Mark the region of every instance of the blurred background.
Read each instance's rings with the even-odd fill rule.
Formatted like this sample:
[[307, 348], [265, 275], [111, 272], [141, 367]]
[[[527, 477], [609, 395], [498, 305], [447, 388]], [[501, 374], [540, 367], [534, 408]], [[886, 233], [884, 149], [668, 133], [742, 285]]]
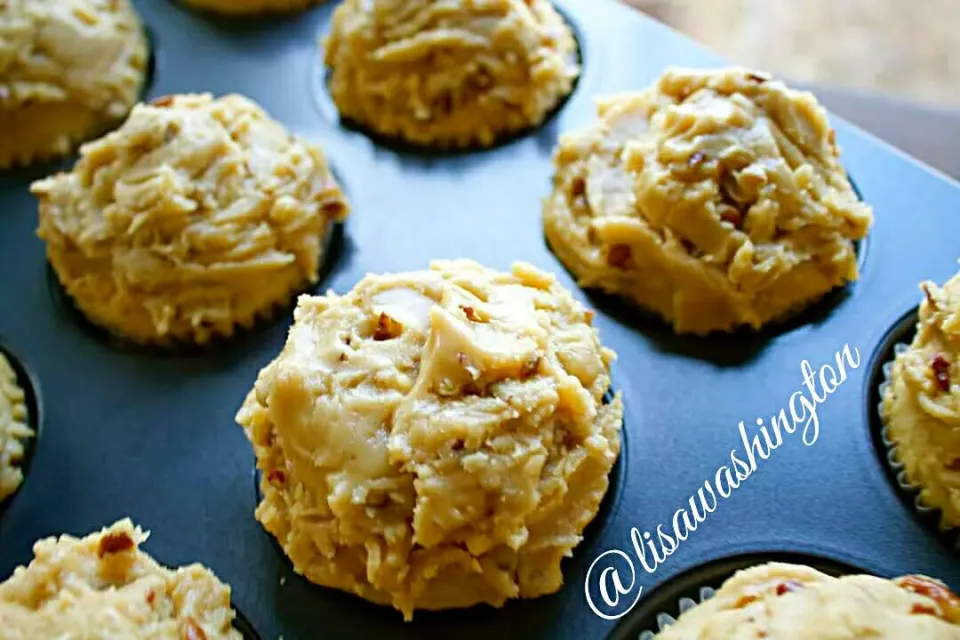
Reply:
[[960, 180], [960, 116], [960, 0], [622, 0], [700, 42], [734, 62], [766, 70], [795, 85], [813, 90], [828, 108]]

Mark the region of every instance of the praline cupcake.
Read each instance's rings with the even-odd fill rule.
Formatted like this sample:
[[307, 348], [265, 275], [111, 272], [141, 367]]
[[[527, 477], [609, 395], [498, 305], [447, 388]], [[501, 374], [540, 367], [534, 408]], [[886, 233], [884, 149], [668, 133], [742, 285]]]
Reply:
[[288, 13], [303, 10], [312, 5], [317, 4], [323, 0], [181, 0], [186, 4], [191, 5], [202, 10], [209, 11], [229, 16], [248, 16], [262, 14]]
[[39, 540], [34, 547], [34, 558], [28, 566], [20, 566], [0, 587], [0, 616], [4, 638], [121, 638], [135, 640], [241, 640], [242, 635], [231, 626], [235, 615], [230, 604], [230, 590], [208, 568], [195, 564], [173, 570], [162, 566], [138, 548], [149, 536], [127, 518], [81, 539], [66, 535]]
[[624, 297], [667, 320], [678, 333], [703, 334], [746, 327], [757, 329], [796, 313], [832, 290], [858, 277], [855, 241], [865, 236], [872, 221], [871, 208], [858, 200], [839, 161], [839, 151], [825, 111], [810, 93], [795, 91], [764, 74], [740, 68], [705, 70], [670, 68], [647, 90], [600, 99], [597, 121], [582, 130], [563, 135], [555, 152], [554, 191], [544, 204], [543, 223], [549, 246], [583, 286]]
[[0, 3], [0, 169], [71, 152], [77, 143], [95, 136], [122, 120], [138, 99], [148, 62], [148, 47], [139, 18], [129, 0], [8, 0]]
[[916, 488], [919, 492], [919, 506], [938, 510], [943, 528], [960, 528], [960, 272], [941, 288], [931, 281], [921, 284], [924, 295], [920, 305], [916, 333], [909, 347], [899, 344], [894, 362], [886, 368], [886, 380], [882, 388], [881, 416], [884, 424], [884, 436], [892, 450], [892, 460], [903, 467], [902, 477], [906, 488]]
[[960, 637], [960, 600], [941, 582], [922, 576], [906, 576], [890, 580], [867, 575], [830, 576], [803, 565], [769, 563], [740, 571], [723, 583], [713, 596], [682, 613], [676, 621], [663, 627], [656, 635], [646, 634], [640, 637], [661, 640], [728, 640], [736, 638], [765, 638], [769, 640], [903, 640], [907, 638], [922, 638], [926, 640], [955, 640]]
[[490, 145], [501, 138], [539, 124], [571, 91], [579, 72], [577, 46], [572, 31], [548, 0], [447, 1], [345, 0], [334, 13], [331, 31], [324, 44], [330, 94], [342, 117], [386, 137], [397, 138], [411, 144], [440, 148]]
[[6, 357], [0, 352], [0, 502], [2, 502], [19, 488], [23, 480], [23, 474], [20, 467], [25, 451], [24, 442], [35, 435], [27, 424], [27, 411], [24, 391], [18, 383], [17, 376]]
[[216, 336], [228, 336], [266, 316], [318, 279], [323, 242], [333, 222], [344, 218], [349, 208], [320, 148], [295, 137], [250, 100], [240, 96], [179, 95], [137, 106], [123, 126], [98, 141], [85, 145], [74, 169], [40, 181], [31, 186], [40, 203], [38, 236], [47, 243], [47, 257], [67, 293], [90, 321], [139, 344], [204, 343]]
[[562, 585], [561, 561], [575, 550], [609, 487], [608, 476], [619, 454], [623, 408], [619, 393], [604, 404], [614, 352], [602, 347], [590, 313], [549, 275], [522, 263], [505, 274], [462, 260], [434, 262], [428, 271], [366, 276], [347, 295], [301, 296], [284, 350], [260, 373], [236, 418], [252, 442], [261, 474], [262, 499], [255, 516], [277, 540], [297, 571], [318, 584], [350, 592], [376, 603], [392, 605], [410, 619], [415, 610], [460, 608], [482, 603], [500, 607], [509, 599], [535, 597], [556, 592]]

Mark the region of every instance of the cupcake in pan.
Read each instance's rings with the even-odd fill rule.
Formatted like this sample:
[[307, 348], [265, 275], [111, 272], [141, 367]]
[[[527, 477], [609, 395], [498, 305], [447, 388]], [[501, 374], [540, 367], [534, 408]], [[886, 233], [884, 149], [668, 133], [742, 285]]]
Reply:
[[943, 528], [960, 528], [960, 272], [941, 287], [932, 282], [925, 282], [921, 285], [924, 295], [920, 305], [915, 337], [909, 346], [897, 345], [895, 361], [885, 367], [886, 381], [882, 384], [880, 413], [884, 426], [884, 438], [892, 451], [892, 461], [903, 467], [901, 478], [905, 488], [919, 490], [919, 506], [939, 511]]
[[548, 0], [403, 0], [345, 0], [335, 11], [329, 36], [324, 44], [330, 94], [342, 117], [384, 136], [414, 144], [440, 148], [490, 145], [501, 138], [539, 124], [571, 91], [579, 72], [577, 44], [570, 28]]
[[0, 504], [17, 490], [23, 481], [23, 475], [20, 465], [24, 457], [25, 449], [24, 442], [35, 435], [27, 424], [27, 411], [24, 391], [19, 385], [16, 373], [3, 353], [0, 353]]
[[764, 74], [740, 68], [702, 70], [671, 68], [644, 91], [599, 99], [597, 122], [561, 137], [555, 156], [554, 190], [544, 203], [543, 224], [550, 247], [583, 286], [622, 296], [663, 317], [679, 333], [703, 334], [746, 327], [758, 328], [796, 313], [833, 289], [858, 277], [855, 241], [865, 236], [872, 221], [872, 208], [860, 202], [839, 162], [839, 151], [825, 111], [811, 94], [793, 90]]
[[318, 279], [323, 243], [334, 221], [343, 219], [349, 208], [320, 148], [293, 136], [250, 100], [234, 94], [215, 99], [206, 94], [169, 96], [136, 107], [123, 126], [98, 141], [85, 145], [74, 169], [34, 183], [31, 190], [39, 199], [39, 237], [46, 242], [48, 259], [66, 291], [90, 321], [137, 343], [204, 343], [215, 336], [226, 336], [268, 314]]
[[143, 83], [149, 55], [147, 42], [139, 19], [129, 0], [7, 0], [0, 3], [0, 169], [70, 152], [76, 143], [95, 136], [122, 120], [137, 100]]
[[185, 3], [205, 11], [209, 11], [229, 16], [247, 16], [261, 14], [268, 14], [292, 12], [304, 9], [318, 3], [323, 0], [180, 0]]
[[939, 581], [922, 576], [906, 576], [892, 580], [866, 575], [852, 575], [833, 577], [806, 566], [782, 563], [769, 563], [740, 571], [727, 580], [712, 596], [682, 613], [675, 622], [661, 617], [665, 623], [657, 633], [648, 632], [639, 637], [644, 640], [742, 640], [761, 638], [772, 640], [895, 640], [917, 639], [932, 640], [955, 640], [960, 637], [960, 599]]
[[80, 539], [67, 535], [41, 540], [34, 545], [34, 558], [28, 566], [17, 568], [5, 582], [0, 583], [0, 618], [3, 622], [0, 634], [5, 638], [109, 638], [139, 640], [241, 640], [242, 635], [231, 626], [236, 613], [230, 607], [230, 590], [208, 569], [198, 564], [174, 569], [164, 567], [138, 548], [148, 535], [126, 519]]
[[428, 271], [366, 276], [347, 295], [301, 296], [285, 348], [259, 375], [237, 416], [253, 446], [261, 474], [262, 498], [255, 515], [279, 543], [297, 571], [318, 584], [351, 592], [377, 603], [392, 605], [410, 619], [416, 609], [450, 609], [485, 603], [500, 607], [510, 598], [530, 598], [555, 592], [562, 586], [561, 560], [571, 554], [602, 503], [619, 450], [623, 408], [619, 393], [604, 404], [614, 352], [602, 347], [590, 313], [549, 275], [523, 263], [504, 274], [463, 260], [434, 262]]

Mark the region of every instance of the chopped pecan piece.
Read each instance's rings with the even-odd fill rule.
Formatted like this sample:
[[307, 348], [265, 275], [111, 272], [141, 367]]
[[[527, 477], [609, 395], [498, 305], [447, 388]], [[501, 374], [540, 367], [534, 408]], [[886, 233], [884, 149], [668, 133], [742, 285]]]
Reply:
[[286, 476], [284, 471], [280, 469], [273, 469], [268, 472], [267, 477], [268, 482], [275, 485], [280, 484], [284, 484], [286, 480]]
[[926, 615], [937, 615], [937, 612], [935, 608], [926, 605], [918, 604], [914, 604], [911, 609], [911, 614]]
[[147, 591], [146, 598], [146, 602], [150, 605], [152, 606], [155, 600], [156, 595], [155, 590], [151, 589]]
[[474, 307], [465, 305], [459, 306], [469, 320], [475, 322], [479, 322], [480, 320], [479, 316], [476, 311]]
[[451, 448], [454, 451], [458, 451], [463, 449], [465, 445], [464, 440], [458, 438], [452, 443]]
[[174, 100], [174, 97], [170, 95], [163, 95], [165, 96], [160, 96], [152, 100], [150, 103], [152, 106], [161, 107], [166, 107], [171, 106]]
[[763, 75], [756, 73], [749, 73], [747, 76], [749, 80], [759, 83], [765, 83], [769, 78]]
[[936, 603], [941, 609], [940, 616], [947, 620], [955, 623], [960, 622], [960, 598], [945, 585], [933, 579], [917, 575], [909, 575], [896, 579], [894, 583], [906, 590], [928, 597]]
[[574, 199], [576, 199], [584, 197], [586, 193], [586, 186], [585, 181], [582, 177], [578, 176], [572, 180], [571, 185], [571, 194]]
[[754, 595], [744, 595], [739, 598], [734, 605], [735, 608], [740, 609], [745, 607], [749, 605], [758, 600], [758, 597]]
[[935, 380], [939, 389], [944, 392], [949, 392], [951, 383], [950, 376], [950, 371], [951, 363], [944, 354], [938, 353], [931, 359], [931, 366]]
[[97, 554], [99, 558], [103, 558], [105, 555], [117, 553], [129, 550], [135, 547], [134, 542], [126, 532], [120, 533], [108, 533], [101, 538], [98, 545]]
[[194, 619], [188, 617], [185, 621], [183, 631], [183, 640], [206, 640], [206, 636], [204, 631]]
[[803, 586], [800, 582], [792, 580], [787, 581], [778, 584], [776, 588], [776, 595], [781, 596], [787, 593], [798, 590], [803, 588]]
[[731, 224], [736, 227], [739, 227], [742, 221], [742, 215], [737, 209], [728, 205], [720, 205], [718, 209], [720, 213], [720, 219]]
[[593, 320], [595, 316], [595, 312], [591, 310], [585, 310], [585, 321], [588, 325], [592, 325]]
[[607, 262], [610, 266], [621, 269], [625, 268], [631, 257], [631, 249], [629, 245], [621, 244], [615, 244], [610, 246], [607, 256]]
[[400, 335], [403, 329], [403, 325], [386, 314], [381, 312], [378, 317], [377, 324], [373, 338], [377, 341], [383, 341], [395, 338]]
[[542, 358], [538, 355], [533, 355], [524, 362], [521, 372], [521, 377], [525, 379], [531, 377], [537, 373]]

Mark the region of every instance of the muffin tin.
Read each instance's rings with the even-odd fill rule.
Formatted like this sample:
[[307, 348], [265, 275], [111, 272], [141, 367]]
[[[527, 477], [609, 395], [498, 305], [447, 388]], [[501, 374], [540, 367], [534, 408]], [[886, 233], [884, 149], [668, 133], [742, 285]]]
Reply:
[[[874, 442], [875, 387], [889, 331], [920, 300], [919, 281], [944, 281], [957, 270], [960, 188], [834, 117], [845, 166], [875, 213], [875, 224], [861, 252], [862, 279], [789, 324], [763, 332], [701, 337], [678, 336], [617, 300], [581, 291], [546, 246], [541, 231], [540, 201], [551, 189], [551, 155], [558, 133], [583, 126], [594, 118], [593, 96], [644, 87], [669, 65], [720, 66], [724, 62], [674, 32], [613, 1], [568, 0], [558, 3], [579, 36], [584, 68], [573, 95], [544, 126], [489, 150], [440, 155], [389, 146], [339, 124], [325, 102], [317, 38], [327, 28], [333, 4], [289, 17], [240, 21], [219, 18], [164, 0], [135, 2], [152, 34], [156, 64], [146, 98], [181, 92], [243, 93], [294, 132], [321, 144], [347, 193], [354, 211], [333, 243], [325, 277], [315, 290], [346, 291], [367, 273], [421, 269], [433, 258], [469, 257], [500, 270], [519, 259], [556, 273], [562, 284], [596, 309], [602, 341], [620, 354], [611, 374], [625, 401], [623, 453], [603, 508], [564, 569], [566, 585], [559, 593], [502, 607], [419, 613], [407, 624], [396, 611], [313, 585], [296, 575], [254, 518], [254, 456], [233, 416], [258, 372], [282, 348], [291, 314], [195, 353], [159, 353], [128, 349], [88, 329], [48, 277], [44, 248], [35, 235], [37, 204], [27, 189], [32, 180], [68, 166], [73, 159], [0, 174], [0, 346], [11, 357], [36, 403], [30, 418], [43, 421], [23, 485], [0, 514], [0, 577], [30, 560], [34, 540], [59, 533], [86, 534], [127, 515], [153, 534], [144, 549], [167, 566], [202, 561], [232, 586], [234, 604], [262, 638], [584, 638], [629, 637], [643, 628], [654, 598], [677, 601], [671, 578], [747, 553], [799, 553], [886, 576], [925, 572], [960, 590], [960, 568], [954, 551], [900, 498]], [[861, 363], [818, 409], [820, 436], [810, 447], [794, 433], [651, 574], [642, 570], [634, 554], [630, 531], [656, 531], [741, 444], [737, 425], [775, 414], [803, 384], [799, 363], [830, 363], [846, 343], [858, 350]], [[583, 591], [594, 559], [613, 548], [632, 558], [643, 593], [635, 609], [615, 622], [599, 617], [589, 608]], [[599, 564], [590, 575], [593, 602]]]

